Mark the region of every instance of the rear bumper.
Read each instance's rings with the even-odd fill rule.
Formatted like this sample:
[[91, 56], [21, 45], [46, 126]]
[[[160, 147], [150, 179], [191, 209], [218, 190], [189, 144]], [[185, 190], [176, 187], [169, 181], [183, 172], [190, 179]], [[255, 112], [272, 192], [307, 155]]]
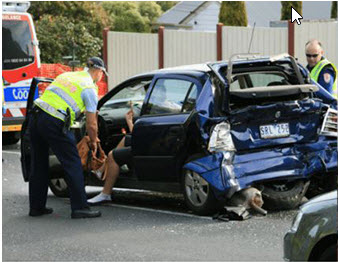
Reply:
[[185, 165], [184, 168], [192, 170], [200, 175], [214, 188], [215, 194], [221, 197], [231, 197], [232, 194], [240, 189], [248, 187], [255, 183], [272, 180], [289, 179], [297, 179], [308, 178], [312, 175], [318, 173], [327, 173], [337, 168], [337, 142], [332, 140], [327, 141], [324, 137], [322, 140], [315, 143], [303, 144], [297, 144], [292, 147], [268, 149], [264, 151], [250, 153], [220, 152], [191, 162]]

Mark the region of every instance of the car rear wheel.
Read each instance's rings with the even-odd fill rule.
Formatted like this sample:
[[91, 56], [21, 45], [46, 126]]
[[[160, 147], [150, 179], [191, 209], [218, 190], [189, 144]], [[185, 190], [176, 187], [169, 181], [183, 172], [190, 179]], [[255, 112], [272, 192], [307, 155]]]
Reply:
[[264, 184], [264, 188], [262, 192], [264, 203], [263, 207], [269, 210], [286, 210], [293, 209], [299, 206], [306, 192], [310, 182], [309, 181], [305, 182], [302, 180], [289, 181], [291, 182], [283, 181], [276, 181]]
[[65, 198], [69, 197], [69, 191], [68, 186], [64, 178], [55, 178], [50, 180], [49, 186], [51, 190], [55, 196]]
[[195, 214], [200, 215], [210, 215], [216, 213], [220, 206], [220, 202], [216, 199], [212, 190], [208, 182], [204, 180], [201, 176], [194, 172], [190, 170], [184, 170], [182, 178], [184, 182], [182, 182], [184, 189], [183, 191], [186, 204]]

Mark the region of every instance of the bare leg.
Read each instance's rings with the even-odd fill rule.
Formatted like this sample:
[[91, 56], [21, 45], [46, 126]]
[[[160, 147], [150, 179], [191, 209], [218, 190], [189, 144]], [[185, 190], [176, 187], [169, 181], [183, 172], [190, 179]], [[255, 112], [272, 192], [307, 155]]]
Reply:
[[[105, 171], [106, 167], [106, 166], [109, 159], [107, 159], [107, 162], [103, 165], [96, 171], [99, 171], [101, 174]], [[117, 146], [116, 148], [119, 148], [124, 147], [125, 139], [124, 137]]]
[[[111, 197], [112, 189], [119, 175], [120, 169], [118, 165], [115, 161], [113, 157], [112, 150], [108, 155], [105, 165], [104, 164], [105, 168], [106, 176], [104, 186], [102, 192], [98, 195], [90, 199], [88, 199], [88, 203], [92, 205], [97, 205], [102, 203], [111, 201]], [[124, 147], [124, 145], [125, 139], [123, 138], [120, 142], [117, 147], [118, 148]]]
[[112, 192], [112, 189], [117, 179], [119, 174], [120, 168], [117, 164], [113, 158], [112, 151], [108, 154], [107, 166], [108, 164], [106, 177], [104, 185], [102, 192], [105, 194], [109, 194], [109, 196]]
[[[106, 177], [104, 185], [102, 192], [105, 194], [109, 194], [109, 196], [112, 192], [112, 189], [119, 175], [120, 169], [119, 165], [117, 164], [113, 158], [112, 151], [110, 151], [108, 155], [108, 158], [106, 164], [108, 165], [106, 169], [107, 171]], [[125, 142], [125, 138], [123, 138], [118, 145], [117, 148], [121, 148], [124, 147]]]

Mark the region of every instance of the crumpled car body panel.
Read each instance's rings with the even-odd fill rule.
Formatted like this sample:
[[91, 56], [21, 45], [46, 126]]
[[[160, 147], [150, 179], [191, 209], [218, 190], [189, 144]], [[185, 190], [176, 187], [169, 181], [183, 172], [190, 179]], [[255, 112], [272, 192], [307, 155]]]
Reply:
[[[204, 87], [202, 97], [196, 104], [196, 109], [199, 114], [198, 119], [201, 136], [206, 143], [210, 140], [211, 133], [207, 126], [214, 125], [223, 122], [229, 123], [231, 127], [231, 136], [235, 147], [235, 151], [220, 150], [209, 155], [185, 164], [184, 168], [194, 171], [205, 179], [211, 185], [216, 196], [222, 198], [229, 198], [237, 191], [259, 183], [276, 180], [308, 179], [314, 174], [326, 173], [337, 170], [337, 138], [327, 137], [319, 134], [323, 121], [322, 116], [329, 107], [337, 108], [330, 95], [322, 97], [291, 101], [285, 101], [270, 103], [263, 105], [250, 105], [230, 111], [228, 116], [220, 117], [214, 117], [211, 109], [215, 103], [213, 86], [209, 84]], [[290, 136], [270, 139], [261, 139], [259, 127], [266, 124], [289, 122], [290, 130]], [[223, 65], [218, 65], [215, 70], [220, 70]], [[321, 88], [318, 94], [323, 94]], [[302, 73], [307, 74], [306, 70]], [[224, 79], [226, 84], [228, 80]]]
[[337, 169], [337, 141], [333, 140], [329, 140], [324, 137], [320, 137], [318, 142], [303, 144], [297, 144], [289, 147], [268, 149], [263, 151], [241, 154], [233, 152], [221, 152], [215, 153], [188, 163], [183, 167], [197, 173], [203, 177], [214, 189], [216, 196], [221, 197], [229, 197], [238, 190], [248, 187], [256, 183], [265, 182], [271, 180], [308, 178], [312, 175], [317, 173], [333, 171]]
[[[275, 103], [267, 105], [261, 105], [249, 106], [231, 113], [230, 120], [232, 137], [237, 150], [242, 150], [253, 149], [296, 143], [303, 143], [317, 140], [317, 130], [321, 124], [321, 116], [323, 104], [319, 100], [309, 99], [308, 100], [292, 101]], [[259, 126], [273, 123], [288, 123], [290, 131], [290, 136], [271, 139], [262, 139], [260, 136]]]

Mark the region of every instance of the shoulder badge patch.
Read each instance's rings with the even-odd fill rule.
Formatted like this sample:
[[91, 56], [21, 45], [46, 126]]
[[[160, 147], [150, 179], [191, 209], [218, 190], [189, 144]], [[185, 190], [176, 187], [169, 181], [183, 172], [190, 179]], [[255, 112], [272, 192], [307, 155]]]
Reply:
[[332, 76], [328, 73], [325, 73], [324, 76], [324, 80], [326, 83], [330, 83], [331, 77]]

